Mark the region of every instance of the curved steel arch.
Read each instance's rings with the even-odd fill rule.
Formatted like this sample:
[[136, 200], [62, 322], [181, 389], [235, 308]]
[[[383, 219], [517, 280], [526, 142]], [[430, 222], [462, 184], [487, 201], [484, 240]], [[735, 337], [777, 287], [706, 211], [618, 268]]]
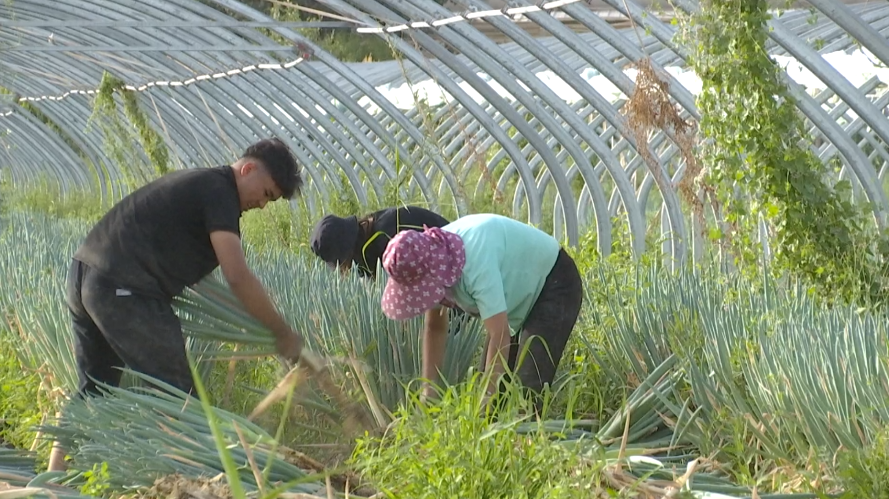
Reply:
[[[670, 95], [686, 118], [698, 120], [693, 94], [664, 68], [684, 68], [687, 54], [672, 41], [673, 28], [630, 0], [600, 1], [635, 21], [641, 32], [613, 27], [585, 2], [557, 1], [537, 6], [518, 0], [502, 7], [478, 0], [460, 0], [457, 14], [430, 0], [322, 0], [334, 14], [353, 20], [351, 26], [390, 39], [401, 60], [378, 63], [341, 63], [291, 28], [299, 23], [279, 23], [234, 0], [52, 0], [30, 0], [0, 7], [0, 84], [29, 102], [64, 132], [78, 152], [23, 108], [0, 114], [0, 130], [10, 130], [0, 141], [20, 154], [0, 153], [0, 167], [9, 168], [16, 182], [26, 182], [42, 171], [57, 178], [64, 189], [99, 182], [105, 196], [122, 195], [122, 172], [104, 153], [104, 138], [99, 130], [86, 131], [92, 109], [90, 98], [106, 70], [135, 90], [152, 127], [164, 137], [177, 169], [229, 162], [244, 146], [263, 136], [278, 135], [289, 143], [308, 173], [308, 206], [318, 214], [327, 208], [341, 172], [361, 204], [384, 195], [386, 184], [396, 180], [398, 161], [410, 167], [404, 195], [420, 194], [432, 207], [451, 201], [459, 215], [468, 212], [467, 199], [489, 193], [490, 181], [501, 191], [516, 186], [512, 194], [512, 215], [536, 224], [551, 224], [553, 233], [573, 245], [593, 221], [600, 253], [611, 252], [612, 218], [626, 218], [632, 251], [642, 252], [653, 229], [665, 235], [664, 255], [676, 265], [685, 260], [690, 236], [693, 257], [699, 257], [702, 240], [674, 188], [686, 171], [672, 130], [660, 131], [640, 145], [627, 130], [621, 109], [636, 86], [625, 70], [646, 55], [669, 82]], [[850, 50], [858, 42], [884, 64], [889, 63], [889, 4], [845, 4], [830, 0], [809, 0], [819, 14], [813, 23], [807, 11], [790, 11], [771, 21], [771, 53], [795, 59], [826, 85], [816, 96], [784, 75], [812, 134], [819, 142], [815, 151], [823, 161], [841, 160], [840, 178], [852, 178], [856, 191], [873, 204], [876, 223], [885, 225], [888, 199], [881, 180], [889, 168], [886, 84], [874, 77], [857, 88], [820, 56], [829, 52]], [[429, 115], [416, 105], [399, 109], [384, 93], [403, 84], [416, 88], [429, 82], [447, 100]], [[533, 37], [504, 12], [522, 12], [524, 24], [547, 36]], [[542, 76], [572, 90], [577, 100], [568, 103]], [[261, 24], [288, 41], [282, 45], [257, 29]], [[613, 96], [590, 84], [589, 77], [617, 90]], [[699, 7], [694, 0], [678, 0], [681, 9], [692, 12]], [[638, 147], [646, 147], [656, 164], [644, 163]], [[433, 28], [422, 27], [447, 17], [452, 21]], [[385, 29], [403, 23], [408, 26], [393, 35]], [[312, 60], [300, 60], [306, 47], [315, 54]], [[508, 43], [493, 43], [483, 29]], [[819, 49], [803, 40], [822, 40]], [[559, 19], [544, 10], [561, 12]]]
[[63, 191], [74, 186], [88, 182], [89, 173], [80, 168], [82, 161], [73, 149], [43, 123], [28, 113], [15, 110], [10, 114], [5, 115], [3, 123], [5, 130], [0, 129], [3, 145], [0, 149], [0, 155], [12, 174], [13, 181], [19, 181], [24, 179], [33, 180], [39, 172], [35, 171], [28, 165], [39, 164], [45, 165], [52, 178], [56, 180]]

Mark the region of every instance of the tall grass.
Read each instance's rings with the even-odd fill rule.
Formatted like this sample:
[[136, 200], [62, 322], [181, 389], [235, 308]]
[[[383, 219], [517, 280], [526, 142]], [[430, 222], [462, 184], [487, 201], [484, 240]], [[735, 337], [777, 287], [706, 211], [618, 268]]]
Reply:
[[[260, 427], [241, 416], [204, 404], [200, 398], [192, 397], [151, 377], [130, 373], [143, 380], [143, 387], [127, 389], [103, 386], [107, 396], [73, 401], [65, 408], [65, 417], [59, 425], [48, 425], [42, 429], [71, 450], [73, 467], [82, 473], [97, 464], [108, 463], [111, 486], [120, 491], [139, 486], [151, 486], [157, 478], [177, 474], [194, 478], [211, 478], [221, 473], [238, 473], [235, 479], [247, 490], [256, 491], [265, 483], [253, 473], [251, 462], [261, 469], [268, 468], [265, 478], [270, 483], [290, 483], [289, 491], [314, 494], [324, 486], [288, 458], [288, 449], [279, 446], [273, 437]], [[219, 445], [224, 447], [235, 466], [226, 465], [225, 453], [215, 451]]]
[[[71, 256], [88, 229], [87, 223], [76, 219], [62, 220], [43, 214], [14, 212], [4, 215], [4, 225], [0, 238], [0, 300], [4, 323], [0, 330], [5, 340], [13, 345], [24, 368], [40, 376], [45, 394], [58, 405], [77, 388], [78, 380], [75, 365], [70, 319], [65, 300], [66, 278]], [[198, 360], [205, 378], [210, 364], [200, 362], [205, 357], [203, 353], [214, 348], [213, 344], [197, 339], [190, 339], [187, 346]], [[139, 381], [131, 376], [125, 376], [122, 382], [123, 386], [129, 386]]]
[[8, 449], [0, 446], [0, 499], [15, 499], [27, 497], [32, 497], [40, 499], [85, 499], [90, 496], [79, 494], [76, 489], [63, 485], [67, 480], [64, 473], [52, 472], [35, 473], [37, 458], [33, 453], [14, 449]]
[[[686, 431], [699, 450], [724, 462], [735, 462], [738, 480], [752, 483], [759, 472], [774, 471], [770, 485], [780, 490], [787, 479], [779, 470], [787, 465], [809, 471], [812, 476], [837, 475], [837, 454], [873, 447], [889, 421], [889, 388], [886, 351], [889, 346], [886, 313], [845, 307], [825, 308], [800, 285], [789, 283], [781, 285], [764, 275], [759, 282], [705, 272], [671, 275], [649, 267], [637, 274], [631, 297], [617, 295], [607, 298], [608, 311], [594, 320], [610, 333], [602, 335], [603, 344], [592, 353], [614, 378], [636, 383], [673, 354], [681, 359], [685, 382], [671, 395], [674, 400], [688, 402], [698, 417]], [[597, 282], [604, 284], [604, 276], [588, 280], [588, 292], [594, 292]]]
[[[707, 460], [695, 455], [692, 441], [673, 429], [670, 423], [686, 415], [687, 407], [670, 403], [669, 396], [681, 378], [676, 357], [672, 356], [654, 370], [628, 397], [623, 408], [597, 428], [596, 422], [576, 419], [548, 420], [546, 408], [541, 419], [529, 416], [531, 405], [520, 397], [516, 386], [507, 385], [504, 397], [493, 412], [483, 402], [487, 380], [481, 375], [472, 376], [467, 382], [445, 388], [438, 402], [430, 405], [419, 401], [419, 393], [400, 409], [394, 422], [383, 436], [360, 439], [352, 462], [371, 479], [374, 486], [390, 497], [430, 498], [435, 497], [547, 498], [602, 497], [695, 497], [708, 498], [751, 497], [750, 488], [733, 484], [727, 475]], [[760, 493], [754, 498], [815, 498], [815, 494], [773, 495]]]
[[38, 373], [23, 371], [19, 357], [11, 339], [7, 337], [9, 333], [0, 332], [0, 446], [5, 444], [22, 449], [30, 449], [34, 444], [36, 436], [33, 427], [40, 423], [46, 410], [45, 396], [41, 396], [40, 384], [42, 380]]
[[[361, 464], [384, 487], [400, 488], [399, 471], [408, 476], [431, 470], [417, 465], [421, 458], [446, 462], [477, 458], [520, 471], [560, 459], [573, 463], [593, 459], [574, 471], [602, 487], [619, 488], [644, 477], [663, 479], [702, 455], [730, 465], [726, 476], [712, 468], [694, 473], [700, 484], [742, 496], [754, 485], [773, 491], [839, 489], [840, 483], [827, 480], [852, 469], [880, 485], [879, 475], [863, 463], [881, 462], [878, 447], [889, 416], [889, 385], [886, 381], [886, 317], [882, 313], [823, 307], [800, 287], [767, 279], [751, 282], [704, 271], [669, 274], [654, 266], [610, 268], [607, 263], [587, 267], [585, 308], [548, 415], [566, 421], [541, 423], [551, 436], [555, 425], [561, 450], [543, 449], [544, 436], [533, 434], [528, 448], [502, 448], [505, 441], [540, 430], [527, 421], [508, 428], [510, 417], [494, 421], [468, 421], [472, 384], [460, 387], [476, 358], [482, 332], [479, 323], [470, 321], [451, 331], [445, 378], [453, 384], [441, 405], [419, 407], [407, 386], [419, 372], [420, 319], [406, 323], [385, 320], [379, 310], [379, 299], [386, 275], [374, 282], [330, 272], [314, 258], [303, 258], [291, 249], [271, 247], [248, 253], [250, 262], [292, 324], [307, 336], [310, 347], [340, 361], [335, 371], [341, 384], [392, 420], [389, 437], [402, 431], [398, 446], [380, 447], [385, 441], [366, 440], [357, 455], [384, 459]], [[83, 222], [14, 213], [8, 215], [0, 244], [0, 275], [5, 281], [0, 300], [16, 328], [15, 345], [27, 368], [46, 374], [51, 389], [68, 391], [75, 381], [63, 291], [68, 256], [84, 232]], [[161, 412], [165, 418], [153, 419], [157, 408], [141, 399], [126, 398], [140, 392], [122, 389], [76, 415], [79, 427], [66, 437], [81, 445], [84, 466], [112, 460], [118, 463], [113, 476], [129, 469], [194, 473], [225, 470], [218, 457], [205, 454], [216, 443], [204, 419], [200, 446], [159, 432], [152, 445], [165, 446], [174, 463], [143, 454], [152, 448], [134, 443], [159, 428], [194, 428], [201, 413]], [[227, 360], [236, 355], [271, 355], [271, 336], [234, 305], [226, 287], [209, 279], [176, 303], [194, 351], [206, 360]], [[658, 463], [623, 461], [620, 471], [637, 470], [630, 475], [613, 473], [607, 451], [625, 442], [625, 449], [658, 450]], [[95, 410], [100, 406], [123, 421], [135, 416], [140, 423], [105, 433]], [[557, 473], [537, 476], [553, 490], [575, 482]], [[486, 432], [496, 445], [475, 456], [463, 440], [476, 444]], [[250, 383], [260, 396], [273, 386], [275, 371]], [[438, 491], [442, 474], [426, 475], [421, 490]], [[300, 401], [330, 413], [335, 409], [320, 396]], [[484, 464], [467, 464], [466, 469], [486, 479]], [[217, 412], [216, 422], [234, 419], [233, 413]], [[245, 467], [239, 471], [249, 485], [252, 473]], [[227, 432], [230, 446], [243, 445]], [[418, 455], [421, 449], [441, 454]], [[727, 476], [745, 486], [730, 485]], [[251, 370], [257, 362], [241, 362]], [[231, 342], [242, 343], [234, 353]]]
[[[340, 364], [341, 382], [349, 380], [371, 411], [386, 416], [406, 399], [406, 386], [420, 375], [422, 318], [401, 322], [388, 320], [380, 311], [380, 301], [385, 284], [385, 272], [373, 283], [359, 277], [356, 273], [341, 277], [316, 259], [304, 260], [282, 252], [262, 254], [251, 258], [251, 264], [271, 293], [288, 322], [306, 337], [308, 347], [336, 360]], [[196, 337], [237, 342], [252, 347], [237, 353], [273, 354], [272, 335], [257, 321], [245, 313], [225, 284], [212, 277], [201, 283], [177, 302], [184, 329], [188, 334]], [[477, 361], [483, 330], [479, 321], [467, 317], [452, 321], [442, 372], [446, 380], [458, 382]]]
[[80, 188], [63, 191], [59, 183], [52, 180], [46, 175], [42, 175], [27, 185], [14, 185], [4, 179], [0, 179], [0, 213], [7, 213], [27, 211], [48, 215], [52, 217], [95, 222], [110, 208], [109, 202], [103, 202], [94, 189], [86, 188]]

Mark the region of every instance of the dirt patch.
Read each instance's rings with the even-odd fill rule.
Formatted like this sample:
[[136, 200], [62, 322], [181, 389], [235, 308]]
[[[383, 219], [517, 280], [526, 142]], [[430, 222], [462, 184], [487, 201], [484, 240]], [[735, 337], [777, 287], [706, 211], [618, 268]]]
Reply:
[[140, 492], [137, 497], [141, 499], [231, 499], [232, 494], [224, 475], [221, 474], [213, 478], [187, 478], [180, 475], [171, 475], [158, 478], [152, 487]]
[[[340, 492], [347, 492], [351, 496], [369, 497], [374, 495], [376, 491], [366, 486], [362, 485], [361, 477], [350, 471], [346, 471], [341, 473], [329, 475], [331, 487]], [[326, 474], [328, 468], [322, 463], [298, 451], [287, 448], [280, 448], [279, 451], [287, 462], [302, 469], [311, 474]]]
[[[176, 474], [158, 478], [151, 487], [140, 491], [135, 497], [139, 499], [234, 499], [224, 473], [211, 478], [191, 478]], [[374, 496], [375, 491], [365, 486], [361, 486], [361, 478], [350, 471], [338, 474], [329, 474], [330, 487], [340, 493], [347, 493], [349, 497], [361, 498]], [[301, 468], [310, 474], [326, 474], [325, 466], [319, 462], [299, 452], [284, 448], [282, 452], [286, 461]], [[325, 496], [314, 496], [307, 494], [286, 493], [281, 496], [290, 499], [299, 499]], [[318, 480], [324, 482], [324, 477]]]

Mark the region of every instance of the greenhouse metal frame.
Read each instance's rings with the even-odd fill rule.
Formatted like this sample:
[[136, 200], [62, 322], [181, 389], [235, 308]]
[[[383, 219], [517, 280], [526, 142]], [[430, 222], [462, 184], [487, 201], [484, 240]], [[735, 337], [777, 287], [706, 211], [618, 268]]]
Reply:
[[[535, 224], [551, 222], [555, 236], [574, 246], [586, 230], [595, 230], [600, 253], [611, 252], [613, 218], [626, 219], [634, 252], [646, 250], [646, 230], [653, 217], [660, 217], [664, 256], [679, 265], [690, 255], [700, 259], [704, 239], [676, 190], [686, 168], [674, 132], [662, 130], [640, 145], [629, 132], [621, 109], [636, 86], [627, 69], [645, 57], [663, 76], [683, 118], [698, 120], [694, 94], [678, 80], [688, 55], [673, 40], [676, 28], [634, 0], [604, 0], [611, 13], [580, 0], [557, 0], [536, 4], [515, 0], [495, 8], [479, 0], [452, 1], [447, 8], [431, 0], [322, 0], [329, 14], [322, 23], [279, 22], [235, 0], [145, 0], [141, 1], [15, 0], [0, 5], [0, 86], [10, 92], [0, 96], [0, 164], [17, 184], [48, 175], [64, 189], [95, 186], [103, 197], [113, 199], [125, 191], [124, 175], [106, 153], [105, 138], [91, 120], [98, 85], [107, 70], [139, 97], [140, 106], [168, 147], [175, 169], [230, 163], [252, 141], [276, 135], [289, 144], [307, 175], [306, 207], [320, 217], [344, 179], [361, 205], [384, 196], [388, 184], [406, 174], [405, 195], [420, 196], [433, 208], [452, 202], [458, 214], [467, 213], [469, 197], [489, 192], [492, 185], [511, 199], [513, 217]], [[888, 199], [883, 183], [889, 163], [889, 95], [885, 70], [857, 84], [826, 60], [825, 54], [867, 51], [878, 69], [889, 67], [889, 3], [809, 0], [812, 10], [790, 10], [770, 20], [771, 54], [795, 61], [824, 85], [814, 91], [786, 77], [824, 163], [839, 159], [842, 178], [851, 179], [858, 198], [873, 203], [875, 222], [884, 227]], [[344, 29], [387, 40], [397, 57], [393, 61], [353, 63], [341, 62], [298, 32], [301, 27]], [[686, 13], [700, 8], [695, 0], [672, 2]], [[655, 164], [645, 164], [640, 146], [651, 152]], [[400, 91], [411, 102], [402, 106], [392, 95]], [[630, 21], [632, 27], [617, 27], [614, 18]], [[529, 35], [528, 25], [547, 36]]]

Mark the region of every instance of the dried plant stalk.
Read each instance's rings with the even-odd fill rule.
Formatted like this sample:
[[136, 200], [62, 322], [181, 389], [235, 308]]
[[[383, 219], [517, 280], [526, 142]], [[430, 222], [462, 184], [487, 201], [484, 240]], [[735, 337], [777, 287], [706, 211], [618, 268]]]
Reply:
[[[639, 153], [648, 166], [659, 174], [659, 166], [647, 146], [650, 134], [657, 129], [669, 134], [679, 148], [686, 165], [686, 172], [677, 187], [680, 193], [692, 207], [694, 216], [702, 231], [701, 236], [705, 237], [704, 203], [696, 191], [701, 190], [709, 200], [715, 216], [719, 213], [719, 204], [714, 188], [704, 181], [705, 170], [695, 154], [695, 147], [697, 143], [697, 128], [695, 122], [681, 118], [678, 106], [669, 98], [669, 85], [653, 66], [649, 57], [645, 57], [632, 64], [638, 70], [634, 91], [624, 108], [630, 135], [635, 139]], [[724, 236], [729, 244], [732, 230], [726, 230]]]

